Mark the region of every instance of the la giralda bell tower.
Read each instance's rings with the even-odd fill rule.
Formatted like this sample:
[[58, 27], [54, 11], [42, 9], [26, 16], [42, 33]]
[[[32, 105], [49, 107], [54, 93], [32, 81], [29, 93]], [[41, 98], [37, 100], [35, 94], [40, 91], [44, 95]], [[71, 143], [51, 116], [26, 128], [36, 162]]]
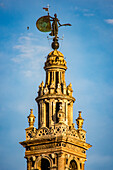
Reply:
[[[84, 167], [86, 159], [86, 151], [92, 146], [86, 142], [86, 131], [82, 128], [84, 119], [82, 118], [80, 110], [77, 119], [76, 118], [77, 129], [75, 129], [75, 125], [73, 122], [73, 103], [75, 102], [75, 98], [73, 96], [72, 84], [66, 85], [65, 76], [65, 72], [67, 69], [66, 62], [62, 53], [58, 50], [59, 46], [58, 39], [58, 26], [71, 26], [71, 24], [60, 24], [56, 14], [52, 17], [50, 16], [48, 11], [48, 15], [38, 19], [36, 24], [38, 29], [43, 32], [52, 31], [49, 35], [53, 37], [52, 48], [54, 49], [47, 55], [47, 59], [44, 65], [44, 69], [46, 73], [46, 79], [44, 84], [43, 80], [39, 86], [38, 95], [35, 100], [36, 100], [38, 107], [38, 129], [34, 127], [35, 117], [31, 108], [28, 118], [29, 127], [25, 129], [26, 131], [26, 140], [20, 143], [25, 149], [25, 157], [27, 160], [27, 170], [84, 170]], [[46, 12], [49, 8], [45, 8]]]

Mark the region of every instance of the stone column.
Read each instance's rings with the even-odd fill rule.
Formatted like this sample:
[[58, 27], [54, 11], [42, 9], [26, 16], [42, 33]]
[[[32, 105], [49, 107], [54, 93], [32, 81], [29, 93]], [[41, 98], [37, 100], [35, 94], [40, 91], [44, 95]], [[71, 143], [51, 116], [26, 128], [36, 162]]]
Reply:
[[40, 117], [39, 115], [40, 119], [40, 121], [39, 119], [40, 123], [40, 128], [42, 125], [42, 101], [39, 102], [40, 108]]
[[46, 123], [45, 125], [46, 121], [45, 123], [46, 118], [45, 111], [45, 104], [46, 103], [42, 102], [42, 127], [45, 127]]
[[44, 101], [44, 125], [46, 128], [46, 103]]
[[38, 128], [40, 128], [40, 104], [38, 102]]
[[71, 121], [70, 118], [71, 114], [70, 116], [70, 105], [69, 102], [67, 106], [68, 108], [68, 116], [67, 114], [68, 118], [68, 125], [70, 126], [71, 123], [69, 122]]
[[52, 100], [50, 100], [49, 103], [49, 127], [51, 127], [52, 121]]
[[58, 170], [64, 170], [65, 165], [64, 164], [64, 154], [63, 153], [59, 153], [58, 156]]
[[65, 101], [66, 105], [65, 104], [66, 108], [66, 114], [65, 112], [66, 120], [67, 125], [68, 123], [68, 114], [67, 105], [67, 101]]
[[56, 82], [55, 83], [56, 78], [56, 72], [54, 70], [53, 73], [54, 79], [53, 77], [54, 86], [55, 88]]
[[32, 162], [31, 162], [30, 158], [27, 158], [27, 170], [31, 170], [31, 166]]
[[83, 162], [82, 165], [82, 170], [84, 170], [85, 162]]
[[48, 70], [48, 85], [50, 85], [50, 72]]
[[56, 102], [57, 101], [53, 100], [53, 120], [55, 124], [56, 119], [55, 112]]
[[73, 102], [71, 102], [70, 104], [71, 110], [70, 108], [71, 112], [71, 126], [73, 122]]
[[72, 126], [73, 120], [73, 102], [72, 102], [68, 104], [68, 125], [71, 126]]
[[59, 85], [61, 83], [60, 80], [60, 70], [58, 73], [58, 79]]
[[63, 93], [66, 94], [66, 83], [64, 81], [63, 86]]

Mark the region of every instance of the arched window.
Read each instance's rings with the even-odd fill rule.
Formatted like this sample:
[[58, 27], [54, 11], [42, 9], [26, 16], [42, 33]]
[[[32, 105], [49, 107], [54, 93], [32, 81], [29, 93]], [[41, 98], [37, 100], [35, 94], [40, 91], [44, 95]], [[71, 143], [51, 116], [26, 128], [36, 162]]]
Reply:
[[57, 86], [57, 85], [59, 81], [58, 76], [58, 72], [56, 72], [56, 88]]
[[56, 123], [58, 123], [58, 112], [60, 109], [60, 105], [63, 103], [59, 102], [56, 102]]
[[41, 170], [50, 170], [50, 164], [48, 160], [44, 158], [42, 158], [41, 161]]
[[72, 160], [70, 163], [69, 170], [78, 170], [78, 168], [77, 164], [75, 160]]
[[50, 128], [49, 127], [49, 103], [46, 103], [46, 127]]
[[52, 78], [52, 72], [50, 72], [50, 84], [51, 86]]

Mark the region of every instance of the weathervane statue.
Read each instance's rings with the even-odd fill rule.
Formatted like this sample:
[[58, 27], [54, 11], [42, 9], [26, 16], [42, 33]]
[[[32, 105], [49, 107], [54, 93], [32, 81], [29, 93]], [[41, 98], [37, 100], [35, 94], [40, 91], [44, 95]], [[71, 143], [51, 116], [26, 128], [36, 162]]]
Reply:
[[[58, 35], [58, 31], [59, 27], [64, 26], [71, 26], [71, 24], [67, 23], [69, 24], [60, 24], [58, 17], [57, 19], [57, 14], [54, 14], [54, 17], [52, 17], [49, 15], [49, 4], [47, 8], [43, 8], [44, 10], [48, 12], [48, 15], [47, 16], [43, 16], [38, 19], [36, 23], [36, 27], [37, 27], [39, 31], [44, 32], [52, 32], [48, 35], [53, 36], [54, 36], [53, 38], [52, 47], [53, 49], [57, 49], [59, 48], [58, 37], [59, 39]], [[52, 25], [51, 23], [52, 21]]]

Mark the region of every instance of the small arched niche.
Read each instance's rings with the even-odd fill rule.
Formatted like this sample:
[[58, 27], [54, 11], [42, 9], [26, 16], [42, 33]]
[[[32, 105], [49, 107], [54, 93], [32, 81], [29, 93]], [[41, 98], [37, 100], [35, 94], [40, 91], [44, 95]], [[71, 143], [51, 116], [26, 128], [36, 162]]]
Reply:
[[78, 168], [77, 164], [75, 160], [71, 160], [69, 167], [69, 170], [78, 170]]

